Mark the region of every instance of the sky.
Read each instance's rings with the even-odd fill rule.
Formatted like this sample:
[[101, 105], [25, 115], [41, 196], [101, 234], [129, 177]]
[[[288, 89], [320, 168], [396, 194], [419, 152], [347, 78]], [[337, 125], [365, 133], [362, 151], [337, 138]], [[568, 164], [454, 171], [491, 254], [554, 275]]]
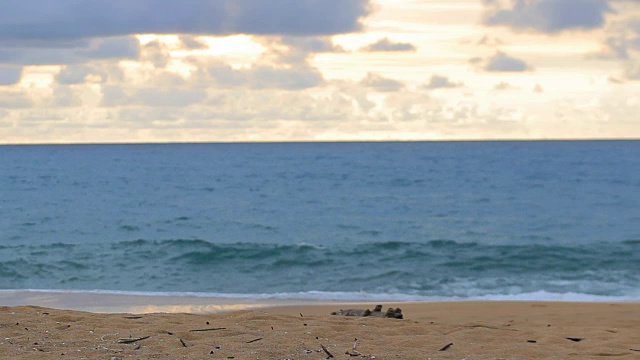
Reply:
[[0, 144], [49, 143], [320, 141], [455, 140], [640, 138], [640, 0], [134, 0], [27, 0], [0, 2]]

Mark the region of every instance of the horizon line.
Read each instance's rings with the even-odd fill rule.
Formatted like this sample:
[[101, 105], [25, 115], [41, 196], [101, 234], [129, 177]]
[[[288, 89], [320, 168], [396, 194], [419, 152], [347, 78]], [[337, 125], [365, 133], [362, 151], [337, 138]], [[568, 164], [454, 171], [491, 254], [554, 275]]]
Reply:
[[529, 139], [515, 138], [493, 139], [437, 139], [407, 140], [397, 139], [375, 140], [286, 140], [226, 141], [147, 141], [99, 142], [62, 142], [4, 143], [0, 143], [0, 146], [57, 146], [80, 145], [186, 145], [209, 144], [299, 144], [309, 143], [311, 144], [334, 143], [427, 143], [431, 142], [435, 143], [460, 142], [576, 142], [639, 141], [640, 137], [636, 138], [539, 138]]

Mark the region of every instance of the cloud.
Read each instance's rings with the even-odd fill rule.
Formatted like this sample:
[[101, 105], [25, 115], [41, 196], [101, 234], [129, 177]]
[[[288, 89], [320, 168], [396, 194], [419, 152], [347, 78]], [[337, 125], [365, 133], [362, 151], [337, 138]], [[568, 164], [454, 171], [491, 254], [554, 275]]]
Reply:
[[64, 84], [68, 85], [73, 84], [79, 84], [88, 82], [95, 83], [104, 83], [108, 78], [108, 74], [104, 71], [93, 66], [81, 65], [68, 65], [63, 67], [59, 73], [55, 76], [55, 80], [60, 84]]
[[378, 74], [372, 73], [368, 73], [367, 76], [359, 83], [362, 85], [380, 92], [392, 92], [397, 91], [401, 89], [405, 86], [402, 82], [392, 79], [386, 78]]
[[120, 106], [136, 106], [165, 107], [184, 107], [201, 102], [207, 97], [206, 91], [201, 89], [181, 88], [160, 89], [147, 87], [129, 91], [117, 86], [105, 86], [102, 88], [103, 94], [103, 101], [102, 105], [107, 107]]
[[570, 30], [589, 30], [604, 27], [606, 14], [613, 11], [606, 0], [511, 0], [509, 5], [505, 5], [501, 2], [496, 0], [484, 0], [485, 5], [489, 8], [484, 18], [484, 23], [488, 25], [503, 25], [519, 31], [529, 31], [553, 34]]
[[632, 61], [625, 65], [624, 74], [627, 80], [640, 80], [640, 60], [636, 61]]
[[0, 65], [0, 86], [7, 85], [11, 85], [15, 84], [19, 82], [22, 76], [23, 68], [22, 66], [6, 66]]
[[48, 105], [61, 108], [66, 107], [75, 107], [82, 106], [83, 102], [79, 92], [86, 89], [76, 89], [72, 86], [57, 85], [52, 88], [52, 97], [48, 100], [50, 101]]
[[396, 52], [415, 51], [416, 47], [410, 43], [405, 43], [397, 42], [393, 41], [388, 38], [383, 38], [369, 45], [362, 48], [361, 51], [372, 52]]
[[33, 102], [24, 92], [10, 89], [3, 90], [5, 89], [0, 88], [0, 109], [4, 108], [7, 109], [12, 109], [27, 108], [32, 106]]
[[361, 19], [370, 13], [370, 5], [368, 0], [186, 0], [65, 0], [64, 4], [48, 0], [26, 0], [21, 2], [9, 1], [0, 2], [0, 41], [14, 39], [67, 41], [76, 39], [102, 37], [115, 37], [145, 33], [165, 34], [224, 35], [241, 33], [270, 35], [328, 35], [358, 31], [361, 27]]
[[[527, 71], [532, 69], [532, 67], [522, 60], [513, 57], [506, 54], [502, 52], [497, 52], [494, 56], [488, 59], [484, 63], [484, 70], [491, 72], [522, 72]], [[478, 61], [476, 59], [472, 59], [472, 62]]]
[[451, 88], [455, 88], [463, 86], [463, 83], [455, 82], [451, 81], [448, 77], [439, 75], [433, 75], [430, 80], [428, 84], [427, 84], [422, 87], [428, 89]]
[[343, 47], [334, 45], [330, 37], [302, 37], [286, 36], [281, 39], [282, 43], [305, 53], [341, 53], [345, 52]]
[[636, 18], [631, 18], [610, 26], [607, 36], [603, 44], [603, 50], [593, 55], [600, 59], [609, 59], [624, 60], [629, 59], [634, 51], [640, 51], [640, 19]]
[[500, 90], [498, 91], [507, 90], [512, 90], [516, 89], [515, 87], [510, 84], [506, 82], [500, 82], [494, 86], [494, 90]]
[[156, 68], [163, 68], [169, 63], [171, 56], [168, 48], [163, 42], [157, 41], [152, 41], [146, 44], [142, 47], [141, 56], [141, 60], [151, 62]]
[[94, 60], [117, 59], [137, 59], [140, 52], [140, 47], [139, 42], [134, 36], [121, 37], [98, 39], [93, 39], [89, 41], [76, 42], [77, 47], [70, 48], [59, 44], [55, 42], [47, 44], [43, 43], [38, 47], [33, 47], [31, 42], [26, 42], [25, 46], [20, 47], [15, 44], [11, 46], [0, 47], [0, 63], [11, 64], [36, 65], [76, 64], [83, 63]]
[[488, 35], [484, 35], [481, 39], [476, 42], [477, 45], [489, 46], [492, 47], [503, 45], [505, 43], [499, 38], [495, 37], [491, 37]]
[[319, 86], [324, 80], [321, 73], [317, 69], [304, 65], [292, 67], [280, 67], [256, 64], [249, 68], [235, 69], [228, 65], [224, 64], [212, 64], [206, 68], [206, 72], [205, 77], [211, 78], [218, 87], [243, 87], [253, 89], [275, 89], [298, 90]]
[[190, 81], [195, 81], [200, 86], [208, 87], [213, 85], [215, 87], [257, 89], [301, 90], [322, 85], [325, 81], [323, 76], [319, 69], [310, 64], [310, 55], [315, 52], [332, 51], [337, 51], [328, 38], [302, 38], [298, 39], [289, 37], [262, 37], [258, 39], [266, 50], [253, 63], [240, 67], [234, 67], [229, 64], [213, 58], [189, 58], [187, 64], [197, 69], [192, 75]]
[[203, 49], [207, 48], [207, 44], [201, 40], [196, 36], [188, 35], [183, 35], [179, 37], [179, 38], [182, 44], [186, 49], [190, 50]]

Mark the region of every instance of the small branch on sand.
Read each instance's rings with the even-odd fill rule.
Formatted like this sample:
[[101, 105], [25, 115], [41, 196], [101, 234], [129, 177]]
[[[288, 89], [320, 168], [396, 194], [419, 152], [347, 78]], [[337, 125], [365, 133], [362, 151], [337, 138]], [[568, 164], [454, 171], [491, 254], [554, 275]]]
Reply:
[[439, 349], [438, 351], [445, 351], [449, 349], [453, 344], [454, 343], [450, 343], [446, 345]]
[[575, 342], [579, 342], [585, 340], [584, 338], [579, 338], [569, 337], [565, 337], [565, 339]]
[[360, 357], [364, 356], [363, 354], [356, 350], [349, 350], [344, 353], [352, 357]]
[[324, 345], [320, 344], [320, 345], [323, 350], [327, 355], [327, 359], [331, 358], [335, 358], [334, 357], [328, 350]]
[[217, 328], [213, 328], [199, 329], [190, 330], [190, 332], [202, 332], [213, 331], [224, 330], [227, 328], [221, 327]]
[[481, 328], [495, 330], [509, 331], [516, 332], [520, 330], [514, 329], [508, 329], [491, 326], [484, 325], [480, 324], [472, 324], [470, 325], [464, 325], [453, 330], [443, 333], [443, 335], [448, 335], [453, 333], [456, 332], [467, 329], [472, 329]]
[[139, 319], [144, 317], [142, 316], [133, 315], [131, 316], [126, 316], [123, 318], [128, 319]]
[[251, 343], [256, 342], [261, 340], [264, 338], [257, 338], [255, 339], [244, 342], [248, 344]]
[[182, 340], [184, 339], [179, 339], [179, 340], [183, 347], [187, 347], [186, 343]]
[[132, 343], [150, 338], [150, 336], [144, 336], [146, 337], [132, 338], [124, 338], [118, 339], [117, 343], [126, 344]]

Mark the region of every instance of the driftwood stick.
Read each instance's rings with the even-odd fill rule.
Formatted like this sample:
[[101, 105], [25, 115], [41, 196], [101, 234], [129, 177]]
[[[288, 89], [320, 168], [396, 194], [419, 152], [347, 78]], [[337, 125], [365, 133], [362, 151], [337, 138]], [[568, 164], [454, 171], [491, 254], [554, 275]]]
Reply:
[[516, 329], [509, 329], [501, 328], [490, 326], [479, 324], [474, 324], [470, 325], [464, 325], [453, 330], [446, 332], [443, 333], [443, 335], [447, 335], [460, 331], [467, 329], [471, 329], [482, 328], [494, 330], [509, 331], [516, 332], [520, 330]]
[[150, 338], [150, 336], [144, 336], [146, 337], [132, 338], [124, 338], [118, 339], [117, 343], [127, 344], [132, 343]]
[[186, 343], [183, 341], [184, 340], [180, 338], [179, 340], [183, 347], [187, 347]]
[[211, 331], [224, 330], [227, 328], [221, 327], [217, 328], [212, 328], [198, 329], [190, 330], [190, 332], [204, 332]]
[[327, 359], [331, 358], [335, 358], [334, 357], [324, 345], [320, 344], [320, 345], [323, 350], [327, 355]]
[[454, 343], [450, 343], [446, 345], [439, 349], [438, 351], [445, 351], [449, 349], [453, 344]]
[[565, 337], [565, 339], [575, 342], [579, 342], [585, 340], [584, 338], [569, 337]]
[[262, 337], [258, 338], [244, 342], [248, 344], [251, 343], [259, 341], [263, 339]]

